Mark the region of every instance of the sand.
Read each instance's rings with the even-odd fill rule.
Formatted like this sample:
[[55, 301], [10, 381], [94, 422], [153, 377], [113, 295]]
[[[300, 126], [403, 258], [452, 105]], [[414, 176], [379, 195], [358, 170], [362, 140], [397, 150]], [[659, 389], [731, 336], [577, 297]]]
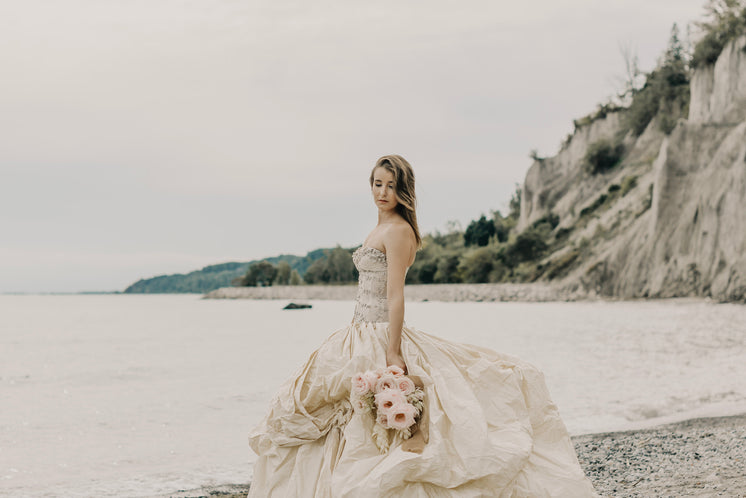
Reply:
[[[642, 430], [605, 433], [577, 436], [572, 438], [582, 466], [601, 496], [620, 497], [672, 497], [695, 496], [746, 497], [746, 414], [734, 416], [692, 419]], [[157, 497], [190, 498], [244, 498], [249, 488], [249, 484], [230, 484], [191, 490], [184, 490]]]

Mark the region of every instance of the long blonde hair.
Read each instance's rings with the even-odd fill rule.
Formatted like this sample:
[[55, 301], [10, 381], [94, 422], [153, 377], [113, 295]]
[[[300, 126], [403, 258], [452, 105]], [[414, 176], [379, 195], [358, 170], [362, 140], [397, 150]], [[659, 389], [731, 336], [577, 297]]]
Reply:
[[374, 173], [377, 167], [382, 167], [393, 174], [394, 178], [394, 188], [395, 194], [398, 204], [395, 209], [411, 226], [415, 235], [418, 250], [422, 246], [422, 241], [417, 222], [416, 210], [415, 177], [411, 166], [401, 155], [387, 155], [379, 158], [371, 171], [369, 182], [372, 188], [374, 180]]

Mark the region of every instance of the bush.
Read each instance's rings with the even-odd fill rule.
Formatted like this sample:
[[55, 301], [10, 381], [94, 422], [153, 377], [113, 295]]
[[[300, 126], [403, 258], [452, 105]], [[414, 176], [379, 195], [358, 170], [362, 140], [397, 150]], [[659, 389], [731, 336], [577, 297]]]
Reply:
[[659, 66], [648, 74], [643, 88], [635, 92], [630, 105], [625, 115], [625, 129], [630, 130], [636, 136], [641, 135], [656, 115], [661, 115], [660, 128], [667, 135], [673, 129], [679, 117], [687, 116], [690, 96], [689, 85], [689, 76], [684, 49], [678, 37], [678, 29], [675, 23], [672, 28], [668, 47]]
[[490, 281], [490, 275], [498, 261], [494, 249], [487, 247], [481, 247], [465, 254], [461, 259], [458, 267], [458, 271], [463, 282], [472, 283], [486, 283]]
[[450, 254], [445, 254], [438, 259], [436, 272], [433, 277], [433, 281], [436, 283], [460, 283], [461, 281], [460, 275], [458, 270], [459, 262], [459, 253], [448, 253]]
[[573, 249], [560, 256], [552, 260], [547, 264], [547, 268], [545, 270], [545, 274], [548, 279], [558, 278], [567, 274], [572, 265], [577, 259], [580, 254], [579, 249]]
[[550, 211], [549, 213], [533, 222], [532, 226], [536, 228], [543, 223], [547, 223], [551, 227], [552, 231], [559, 223], [560, 219], [558, 215]]
[[521, 262], [536, 260], [542, 256], [549, 247], [545, 240], [545, 233], [541, 230], [535, 227], [530, 227], [519, 234], [513, 243], [508, 245], [504, 251], [498, 254], [502, 259], [503, 263], [512, 268], [517, 266]]
[[589, 145], [584, 160], [584, 167], [587, 172], [593, 174], [602, 173], [609, 170], [618, 164], [622, 158], [624, 150], [624, 145], [620, 142], [613, 143], [607, 139], [601, 139]]
[[746, 2], [742, 0], [711, 0], [706, 7], [706, 15], [710, 18], [710, 22], [694, 23], [706, 33], [695, 45], [690, 64], [691, 69], [701, 66], [715, 63], [727, 43], [746, 32]]
[[629, 175], [624, 177], [621, 184], [621, 188], [620, 192], [621, 196], [623, 196], [636, 186], [637, 182], [637, 176]]
[[580, 217], [588, 215], [600, 207], [605, 203], [608, 198], [608, 194], [601, 194], [592, 204], [582, 209], [580, 213]]

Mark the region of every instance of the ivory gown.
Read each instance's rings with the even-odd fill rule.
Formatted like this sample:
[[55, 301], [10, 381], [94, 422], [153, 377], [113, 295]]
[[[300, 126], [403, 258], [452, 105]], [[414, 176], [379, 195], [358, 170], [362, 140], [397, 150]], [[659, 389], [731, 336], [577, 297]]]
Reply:
[[421, 454], [403, 451], [398, 443], [381, 456], [371, 438], [369, 420], [353, 413], [349, 400], [351, 376], [359, 372], [386, 366], [388, 311], [386, 296], [387, 263], [385, 253], [373, 247], [361, 246], [352, 255], [360, 276], [352, 323], [332, 333], [283, 384], [272, 400], [267, 416], [249, 433], [249, 444], [258, 455], [248, 498], [373, 498], [392, 497], [421, 498], [454, 497], [557, 497], [578, 498], [598, 496], [581, 469], [569, 435], [548, 392], [542, 373], [524, 360], [485, 348], [447, 341], [404, 324], [401, 339], [401, 351], [410, 374], [420, 376], [425, 384], [425, 409], [429, 416], [429, 441]]

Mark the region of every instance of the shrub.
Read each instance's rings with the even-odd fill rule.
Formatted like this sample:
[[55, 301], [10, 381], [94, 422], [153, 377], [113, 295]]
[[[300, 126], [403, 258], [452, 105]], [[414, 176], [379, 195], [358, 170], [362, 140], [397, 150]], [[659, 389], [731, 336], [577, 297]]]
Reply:
[[536, 228], [542, 223], [546, 223], [550, 226], [552, 230], [559, 224], [560, 219], [558, 215], [550, 211], [549, 213], [533, 222], [532, 226]]
[[620, 192], [621, 196], [623, 196], [636, 186], [637, 182], [637, 176], [629, 175], [624, 177], [621, 184], [621, 188]]
[[711, 19], [707, 22], [694, 23], [706, 33], [695, 45], [690, 64], [692, 68], [715, 63], [727, 43], [746, 32], [746, 2], [742, 0], [711, 0], [706, 7], [706, 15]]
[[436, 283], [458, 283], [462, 281], [458, 270], [459, 260], [459, 253], [450, 253], [442, 256], [438, 259], [436, 272], [433, 277], [433, 281]]
[[545, 274], [548, 279], [553, 279], [565, 275], [569, 270], [580, 254], [579, 249], [573, 249], [558, 257], [550, 261], [545, 270]]
[[463, 282], [472, 283], [484, 283], [489, 282], [490, 274], [498, 261], [495, 253], [493, 249], [488, 247], [481, 247], [465, 254], [461, 259], [458, 267], [458, 271]]
[[513, 243], [508, 245], [504, 252], [499, 254], [506, 265], [512, 268], [522, 262], [527, 261], [535, 260], [542, 256], [549, 247], [545, 240], [545, 234], [540, 230], [535, 227], [531, 227], [518, 234]]
[[580, 213], [580, 217], [588, 215], [597, 209], [605, 203], [608, 198], [607, 194], [601, 194], [592, 204], [582, 209]]
[[630, 130], [636, 136], [641, 135], [656, 115], [661, 115], [660, 128], [667, 135], [673, 128], [680, 116], [685, 116], [688, 110], [690, 96], [689, 87], [689, 76], [684, 49], [679, 39], [677, 27], [675, 23], [672, 28], [668, 47], [659, 66], [654, 70], [647, 74], [644, 86], [633, 94], [632, 101], [625, 115], [625, 129]]
[[601, 139], [589, 145], [584, 160], [584, 167], [587, 172], [592, 174], [596, 174], [605, 172], [617, 165], [622, 159], [624, 147], [621, 142], [612, 143], [609, 139]]

